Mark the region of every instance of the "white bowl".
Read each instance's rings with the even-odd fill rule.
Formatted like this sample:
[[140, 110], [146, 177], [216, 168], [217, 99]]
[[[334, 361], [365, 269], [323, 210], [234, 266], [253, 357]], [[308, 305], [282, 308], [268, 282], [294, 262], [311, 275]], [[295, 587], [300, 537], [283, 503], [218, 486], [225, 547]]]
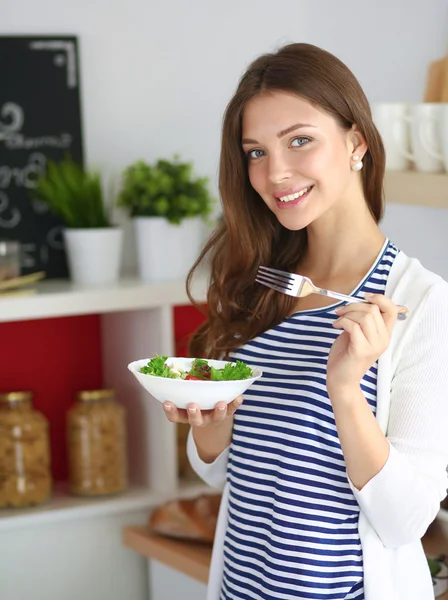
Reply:
[[[155, 398], [161, 402], [169, 401], [179, 408], [185, 408], [192, 403], [196, 404], [203, 410], [213, 409], [218, 402], [230, 403], [238, 396], [242, 394], [258, 379], [262, 376], [262, 371], [258, 368], [248, 366], [252, 369], [253, 377], [241, 380], [223, 381], [205, 381], [173, 379], [140, 373], [141, 367], [146, 366], [151, 359], [147, 358], [132, 362], [128, 365], [129, 369], [145, 389]], [[170, 365], [174, 363], [186, 371], [190, 369], [193, 359], [174, 357], [169, 357], [166, 362]], [[216, 368], [223, 368], [229, 361], [207, 360], [209, 364]]]

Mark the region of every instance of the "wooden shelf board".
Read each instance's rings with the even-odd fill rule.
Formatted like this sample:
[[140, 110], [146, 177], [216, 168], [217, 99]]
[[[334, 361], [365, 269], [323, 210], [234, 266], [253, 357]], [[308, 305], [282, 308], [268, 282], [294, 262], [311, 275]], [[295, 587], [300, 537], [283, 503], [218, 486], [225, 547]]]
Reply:
[[448, 174], [442, 173], [435, 174], [429, 173], [421, 173], [412, 171], [402, 172], [388, 171], [385, 175], [384, 183], [386, 204], [391, 203], [397, 204], [412, 205], [439, 208], [448, 208]]
[[132, 549], [141, 555], [151, 559], [156, 560], [202, 583], [207, 583], [208, 579], [212, 550], [211, 545], [207, 545], [191, 542], [186, 542], [165, 538], [152, 533], [148, 527], [140, 526], [127, 526], [123, 532], [123, 542], [127, 547]]
[[[208, 579], [212, 552], [212, 547], [192, 542], [173, 540], [156, 535], [146, 526], [127, 526], [123, 532], [123, 538], [124, 544], [146, 558], [156, 560], [203, 583], [207, 583]], [[423, 539], [423, 546], [427, 554], [436, 556], [442, 553], [448, 553], [448, 541], [441, 530], [438, 523], [434, 522]], [[438, 600], [448, 600], [448, 592], [438, 597]]]

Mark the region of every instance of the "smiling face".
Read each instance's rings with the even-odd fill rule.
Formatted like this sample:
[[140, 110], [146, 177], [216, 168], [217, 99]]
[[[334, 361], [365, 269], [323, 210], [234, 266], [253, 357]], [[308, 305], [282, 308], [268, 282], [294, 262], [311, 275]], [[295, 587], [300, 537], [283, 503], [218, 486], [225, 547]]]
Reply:
[[297, 95], [283, 92], [259, 95], [250, 101], [244, 110], [242, 128], [242, 147], [247, 158], [248, 174], [252, 186], [283, 226], [291, 230], [298, 230], [308, 226], [325, 214], [347, 208], [345, 200], [349, 201], [361, 189], [359, 175], [352, 172], [353, 154], [363, 155], [365, 151], [363, 140], [352, 131], [344, 131], [335, 119], [327, 113], [314, 107], [311, 103]]

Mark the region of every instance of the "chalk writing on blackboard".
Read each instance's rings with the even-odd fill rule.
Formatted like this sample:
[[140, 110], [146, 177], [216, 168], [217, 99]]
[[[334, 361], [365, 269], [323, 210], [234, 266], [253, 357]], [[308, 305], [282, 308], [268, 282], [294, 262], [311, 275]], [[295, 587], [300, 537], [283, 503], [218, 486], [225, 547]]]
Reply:
[[22, 246], [22, 273], [44, 269], [49, 277], [67, 277], [67, 267], [60, 220], [49, 212], [45, 206], [32, 198], [32, 191], [39, 177], [46, 172], [48, 160], [58, 161], [69, 155], [79, 164], [83, 165], [77, 41], [75, 36], [50, 37], [46, 36], [0, 37], [0, 140], [0, 239], [18, 239]]

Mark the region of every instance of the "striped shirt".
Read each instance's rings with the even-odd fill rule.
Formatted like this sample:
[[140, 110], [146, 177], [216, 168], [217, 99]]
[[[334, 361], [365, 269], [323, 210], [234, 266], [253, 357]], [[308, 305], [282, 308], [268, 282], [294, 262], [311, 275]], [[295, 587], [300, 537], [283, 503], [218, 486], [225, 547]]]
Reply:
[[[224, 567], [220, 600], [337, 600], [363, 600], [363, 558], [358, 529], [359, 508], [349, 484], [332, 408], [326, 389], [326, 366], [331, 345], [341, 332], [331, 327], [337, 316], [333, 310], [343, 302], [323, 308], [296, 312], [276, 326], [254, 338], [232, 354], [232, 360], [240, 359], [263, 370], [263, 377], [247, 390], [244, 403], [235, 415], [228, 465], [229, 498], [228, 521], [224, 544]], [[384, 293], [388, 275], [398, 249], [387, 240], [370, 271], [353, 292], [353, 296], [363, 297], [365, 293]], [[360, 385], [374, 414], [376, 409], [377, 362], [366, 373]]]

